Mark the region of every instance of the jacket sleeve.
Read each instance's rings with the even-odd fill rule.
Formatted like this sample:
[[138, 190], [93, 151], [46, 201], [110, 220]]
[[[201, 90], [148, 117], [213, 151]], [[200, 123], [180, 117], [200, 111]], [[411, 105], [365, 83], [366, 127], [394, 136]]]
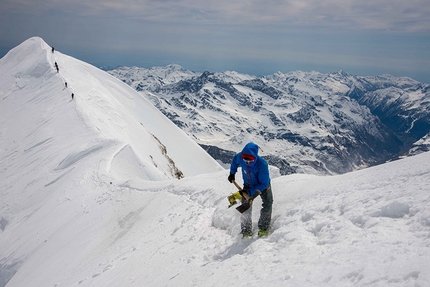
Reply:
[[254, 186], [251, 190], [251, 194], [249, 195], [253, 196], [256, 192], [258, 189], [261, 193], [262, 192], [269, 187], [270, 183], [270, 176], [268, 166], [269, 165], [265, 162], [261, 161], [260, 165], [258, 167], [258, 184]]
[[241, 157], [241, 153], [237, 153], [239, 154], [236, 154], [233, 158], [230, 168], [230, 173], [232, 174], [236, 174], [238, 168], [240, 164]]

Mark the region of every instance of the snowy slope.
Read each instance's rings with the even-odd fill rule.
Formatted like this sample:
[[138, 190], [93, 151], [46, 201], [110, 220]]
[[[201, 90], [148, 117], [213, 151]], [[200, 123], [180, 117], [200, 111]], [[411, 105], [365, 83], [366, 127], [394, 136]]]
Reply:
[[[17, 50], [0, 60], [0, 97], [2, 101], [0, 108], [0, 286], [311, 286], [428, 286], [430, 282], [428, 267], [430, 263], [430, 152], [375, 167], [338, 176], [289, 175], [281, 176], [271, 169], [274, 200], [273, 224], [269, 238], [240, 239], [239, 214], [235, 209], [227, 209], [226, 196], [236, 189], [226, 179], [227, 173], [197, 149], [192, 141], [179, 151], [172, 148], [166, 134], [175, 134], [179, 144], [183, 140], [154, 113], [149, 123], [134, 111], [145, 108], [152, 111], [121, 84], [93, 67], [59, 53], [50, 54], [49, 47], [37, 38], [32, 38]], [[186, 175], [181, 181], [165, 175], [164, 180], [151, 180], [150, 175], [163, 179], [158, 171], [145, 162], [145, 152], [150, 153], [159, 166], [163, 166], [163, 158], [155, 153], [160, 145], [142, 132], [136, 132], [130, 127], [143, 125], [165, 144], [169, 155], [179, 167], [185, 150], [192, 152], [193, 160], [201, 165], [194, 168], [180, 167]], [[254, 205], [253, 216], [256, 222], [261, 201], [257, 199]], [[60, 65], [60, 75], [51, 68], [54, 59]], [[155, 134], [157, 125], [163, 127], [165, 134]], [[70, 93], [75, 92], [76, 98], [71, 102]], [[64, 78], [69, 83], [69, 88], [64, 88]], [[138, 149], [138, 143], [143, 143], [144, 148]]]
[[[0, 60], [0, 140], [1, 230], [34, 214], [34, 207], [39, 211], [37, 219], [51, 212], [42, 208], [43, 202], [53, 200], [68, 201], [70, 197], [82, 200], [92, 192], [92, 182], [116, 183], [137, 177], [148, 180], [164, 180], [223, 170], [210, 156], [155, 108], [132, 89], [115, 78], [96, 68], [59, 52], [51, 53], [51, 49], [42, 39], [34, 37], [13, 49]], [[4, 242], [2, 246], [20, 258], [35, 248], [34, 242], [26, 246], [27, 236], [9, 239], [22, 247], [21, 253]], [[75, 216], [74, 212], [55, 217], [63, 219], [44, 227], [48, 233], [53, 232]], [[58, 186], [62, 180], [67, 182], [67, 188]], [[53, 68], [56, 61], [60, 67], [59, 73]], [[62, 194], [66, 189], [71, 192], [71, 196]], [[35, 233], [29, 232], [29, 236], [34, 237]], [[78, 204], [84, 209], [85, 204]], [[36, 226], [30, 219], [31, 226]], [[62, 207], [58, 212], [63, 213]]]
[[[7, 121], [13, 122], [16, 117], [25, 118], [30, 121], [30, 117], [42, 117], [38, 127], [42, 132], [36, 135], [40, 141], [29, 143], [22, 149], [27, 150], [34, 144], [42, 145], [51, 139], [51, 118], [55, 118], [52, 112], [68, 115], [74, 118], [65, 121], [68, 126], [63, 128], [69, 132], [80, 134], [82, 129], [91, 133], [86, 139], [84, 134], [77, 136], [68, 135], [71, 144], [85, 145], [73, 156], [79, 159], [79, 153], [83, 154], [99, 147], [115, 146], [117, 155], [123, 153], [131, 156], [136, 164], [147, 167], [144, 171], [149, 173], [142, 176], [152, 179], [164, 179], [176, 176], [172, 169], [176, 168], [186, 176], [218, 170], [221, 168], [183, 132], [176, 127], [146, 100], [126, 85], [104, 72], [92, 66], [58, 52], [52, 54], [49, 47], [39, 38], [31, 38], [2, 58], [1, 66], [3, 103], [2, 104], [2, 114]], [[5, 134], [4, 138], [19, 140], [10, 128], [9, 134]], [[60, 66], [60, 73], [56, 74], [54, 70], [54, 61]], [[122, 166], [109, 166], [114, 172], [118, 172]], [[16, 114], [16, 105], [21, 105], [21, 114]], [[29, 122], [19, 128], [21, 134]], [[110, 165], [117, 162], [114, 153]], [[71, 93], [75, 94], [75, 100], [71, 102]], [[11, 122], [4, 126], [13, 126]]]

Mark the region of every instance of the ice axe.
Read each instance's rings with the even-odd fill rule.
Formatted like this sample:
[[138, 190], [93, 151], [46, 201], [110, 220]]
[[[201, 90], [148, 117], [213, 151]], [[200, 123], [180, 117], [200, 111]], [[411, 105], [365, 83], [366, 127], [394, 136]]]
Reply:
[[249, 209], [251, 207], [253, 199], [259, 195], [260, 193], [261, 192], [257, 191], [256, 195], [250, 198], [246, 192], [243, 192], [243, 189], [234, 181], [236, 180], [232, 180], [232, 183], [238, 188], [239, 192], [243, 197], [246, 201], [236, 208], [240, 213], [242, 213]]

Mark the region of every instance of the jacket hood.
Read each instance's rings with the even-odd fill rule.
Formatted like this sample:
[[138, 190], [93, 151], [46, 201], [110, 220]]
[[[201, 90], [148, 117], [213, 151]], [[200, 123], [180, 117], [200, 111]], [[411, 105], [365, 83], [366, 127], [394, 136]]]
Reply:
[[252, 142], [251, 142], [247, 144], [246, 144], [242, 151], [242, 154], [246, 154], [251, 155], [255, 158], [257, 158], [258, 154], [258, 149], [259, 149], [258, 145]]

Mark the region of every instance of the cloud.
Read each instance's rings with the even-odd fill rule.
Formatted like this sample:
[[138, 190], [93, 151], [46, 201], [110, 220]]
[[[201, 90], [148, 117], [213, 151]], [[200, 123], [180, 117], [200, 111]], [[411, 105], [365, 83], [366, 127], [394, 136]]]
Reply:
[[428, 82], [429, 74], [429, 58], [430, 7], [427, 0], [375, 0], [371, 1], [353, 0], [204, 0], [103, 0], [0, 0], [0, 48], [9, 49], [32, 36], [39, 35], [60, 50], [94, 64], [107, 65], [136, 65], [146, 67], [176, 63], [195, 70], [221, 70], [230, 69], [253, 74], [259, 74], [296, 69], [327, 71], [345, 70], [358, 74], [391, 73], [417, 75]]
[[240, 25], [286, 25], [290, 27], [323, 27], [347, 29], [361, 29], [390, 30], [407, 32], [412, 31], [430, 31], [430, 6], [427, 0], [376, 0], [372, 1], [352, 0], [264, 0], [210, 0], [206, 1], [186, 0], [95, 0], [91, 1], [83, 0], [3, 0], [0, 5], [0, 13], [44, 14], [49, 13], [67, 13], [78, 16], [105, 17], [131, 17], [148, 21], [190, 23]]

